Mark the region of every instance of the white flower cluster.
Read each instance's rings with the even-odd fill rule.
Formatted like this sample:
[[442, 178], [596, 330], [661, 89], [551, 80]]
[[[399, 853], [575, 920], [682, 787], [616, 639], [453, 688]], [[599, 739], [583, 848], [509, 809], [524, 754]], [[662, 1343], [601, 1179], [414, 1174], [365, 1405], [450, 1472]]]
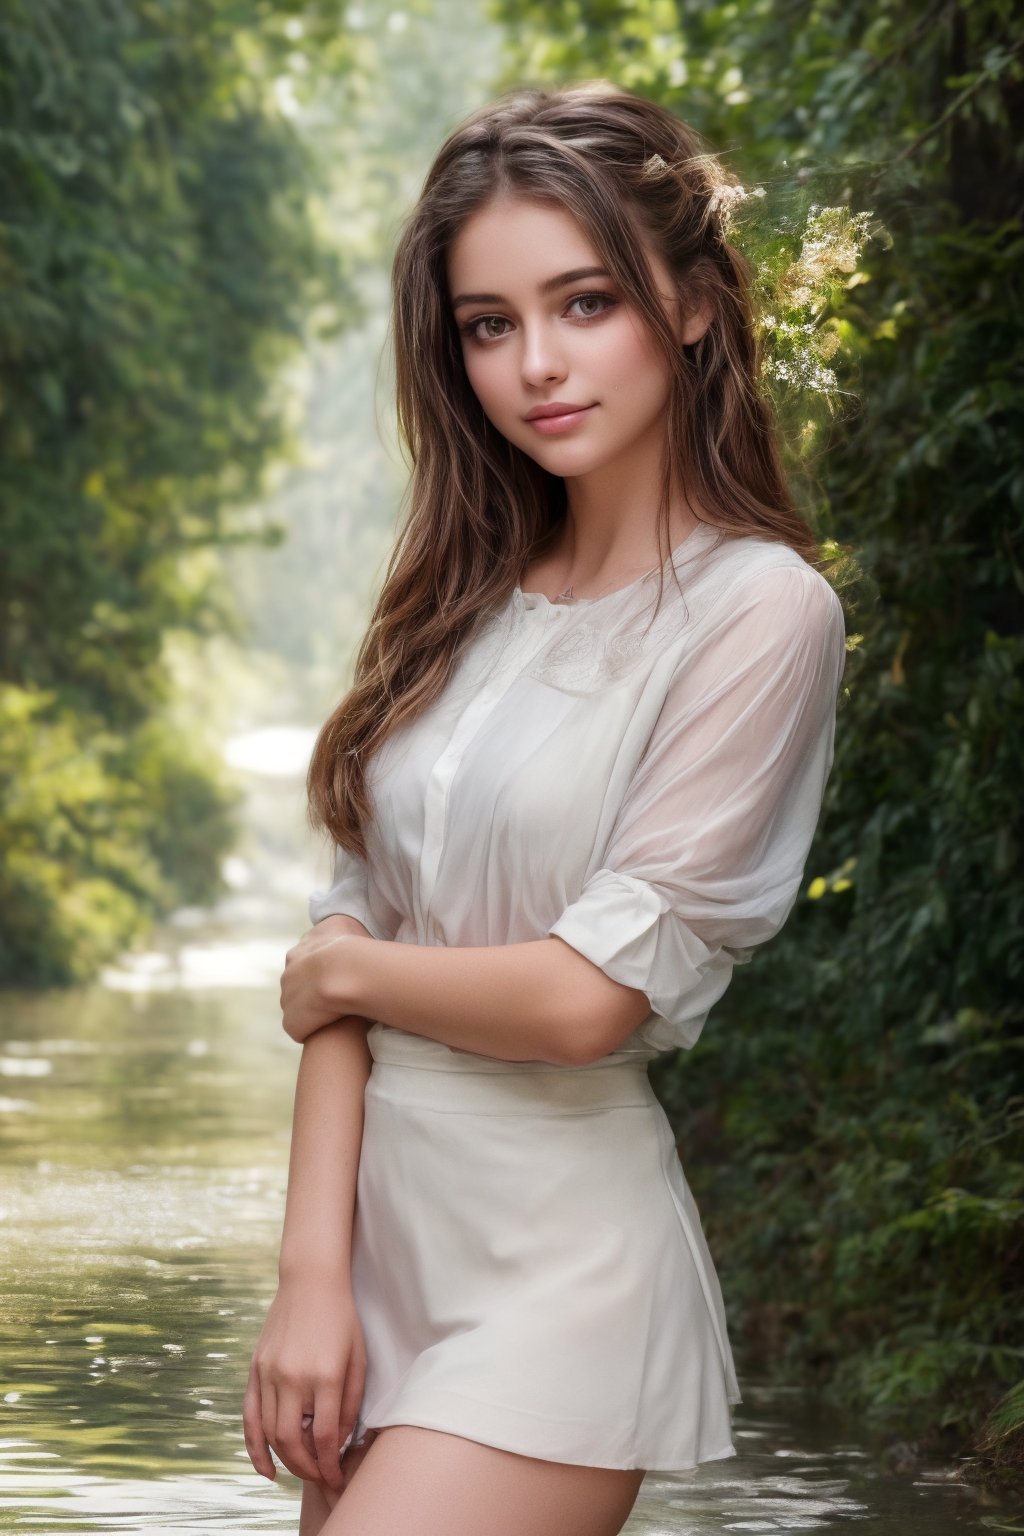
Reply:
[[765, 373], [776, 380], [828, 396], [841, 392], [835, 372], [826, 364], [840, 348], [839, 332], [831, 326], [819, 326], [812, 317], [821, 311], [827, 301], [830, 286], [837, 273], [855, 273], [862, 247], [869, 234], [870, 211], [853, 212], [845, 206], [832, 207], [810, 204], [799, 255], [792, 261], [776, 285], [775, 299], [796, 315], [788, 319], [765, 313], [760, 324], [772, 334], [772, 349], [764, 364]]
[[788, 358], [772, 357], [766, 360], [765, 371], [778, 380], [827, 395], [834, 394], [838, 389], [838, 380], [833, 370], [824, 365], [815, 354], [807, 352], [797, 352]]
[[709, 207], [712, 214], [720, 214], [723, 228], [727, 229], [739, 205], [751, 197], [762, 197], [766, 195], [764, 187], [746, 188], [739, 184], [723, 183], [714, 190], [709, 201]]
[[782, 344], [786, 355], [770, 355], [765, 362], [765, 372], [778, 380], [827, 395], [835, 394], [839, 389], [836, 373], [825, 364], [839, 348], [839, 338], [835, 330], [823, 330], [811, 320], [803, 322], [780, 320], [773, 315], [765, 315], [762, 322], [765, 329], [775, 332], [776, 345]]
[[871, 213], [864, 211], [854, 213], [844, 206], [830, 207], [812, 204], [808, 211], [808, 218], [800, 253], [789, 274], [789, 297], [795, 305], [809, 305], [819, 298], [830, 277], [837, 271], [851, 273], [856, 270], [860, 251], [867, 236]]

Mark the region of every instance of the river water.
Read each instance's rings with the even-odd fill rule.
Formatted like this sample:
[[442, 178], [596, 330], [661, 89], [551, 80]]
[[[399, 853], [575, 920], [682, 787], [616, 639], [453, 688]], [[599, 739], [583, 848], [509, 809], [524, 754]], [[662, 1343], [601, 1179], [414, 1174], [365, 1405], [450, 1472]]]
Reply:
[[[69, 991], [3, 995], [0, 1079], [2, 1294], [0, 1298], [0, 1529], [42, 1532], [295, 1532], [299, 1485], [283, 1470], [274, 1486], [252, 1472], [241, 1439], [240, 1406], [251, 1351], [274, 1287], [297, 1049], [280, 1031], [276, 986], [286, 948], [306, 925], [304, 895], [314, 878], [312, 860], [264, 847], [232, 862], [233, 893], [213, 912], [179, 912], [147, 951], [110, 968], [96, 984]], [[823, 1416], [797, 1392], [771, 1389], [743, 1375], [744, 1403], [734, 1410], [737, 1455], [678, 1478], [647, 1477], [627, 1530], [635, 1536], [714, 1532], [799, 1532], [855, 1524], [868, 1533], [935, 1536], [966, 1530], [1024, 1531], [1024, 1522], [972, 1484], [966, 1465], [891, 1472], [850, 1427]], [[253, 793], [294, 828], [300, 822], [298, 785], [284, 776]]]

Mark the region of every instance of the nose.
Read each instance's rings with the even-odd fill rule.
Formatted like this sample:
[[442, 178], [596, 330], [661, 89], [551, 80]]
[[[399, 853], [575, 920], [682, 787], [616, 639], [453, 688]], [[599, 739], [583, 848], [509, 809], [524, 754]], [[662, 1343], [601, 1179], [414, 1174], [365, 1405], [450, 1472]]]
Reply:
[[551, 329], [543, 324], [531, 326], [524, 325], [521, 367], [523, 380], [527, 385], [538, 387], [564, 379], [567, 371], [565, 362]]

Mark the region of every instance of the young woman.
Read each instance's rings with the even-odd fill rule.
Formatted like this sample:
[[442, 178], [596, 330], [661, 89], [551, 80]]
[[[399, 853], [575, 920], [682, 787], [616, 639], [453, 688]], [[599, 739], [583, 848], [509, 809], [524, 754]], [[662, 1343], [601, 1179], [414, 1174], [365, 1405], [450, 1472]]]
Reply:
[[312, 929], [289, 954], [281, 986], [285, 1031], [302, 1046], [278, 1291], [254, 1354], [243, 1420], [254, 1466], [272, 1478], [271, 1450], [303, 1481], [302, 1536], [612, 1536], [625, 1523], [646, 1470], [678, 1471], [733, 1454], [729, 1407], [740, 1400], [715, 1266], [646, 1063], [661, 1051], [692, 1047], [736, 964], [780, 929], [797, 894], [832, 759], [836, 699], [845, 656], [843, 613], [785, 483], [774, 426], [760, 389], [748, 266], [726, 237], [727, 176], [694, 132], [658, 106], [599, 84], [554, 92], [517, 91], [474, 115], [442, 147], [399, 242], [393, 273], [398, 415], [413, 461], [411, 505], [357, 660], [354, 685], [321, 731], [308, 775], [312, 815], [336, 845], [335, 884], [311, 900]]

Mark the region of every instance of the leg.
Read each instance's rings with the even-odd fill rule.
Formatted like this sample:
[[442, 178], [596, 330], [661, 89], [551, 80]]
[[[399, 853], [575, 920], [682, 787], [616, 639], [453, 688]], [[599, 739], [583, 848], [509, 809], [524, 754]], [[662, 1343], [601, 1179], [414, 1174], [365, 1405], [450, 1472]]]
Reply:
[[584, 1467], [518, 1455], [455, 1435], [414, 1426], [396, 1425], [380, 1429], [356, 1478], [346, 1487], [323, 1528], [323, 1536], [481, 1536], [618, 1536], [638, 1495], [644, 1471]]
[[330, 1513], [330, 1508], [321, 1490], [315, 1483], [304, 1481], [302, 1485], [302, 1495], [299, 1528], [299, 1536], [318, 1536], [322, 1529]]
[[[299, 1529], [298, 1536], [319, 1536], [335, 1504], [342, 1495], [332, 1493], [329, 1500], [318, 1484], [303, 1482]], [[342, 1458], [342, 1469], [345, 1475], [345, 1491], [378, 1432], [373, 1429], [367, 1429], [362, 1446], [348, 1448]]]

